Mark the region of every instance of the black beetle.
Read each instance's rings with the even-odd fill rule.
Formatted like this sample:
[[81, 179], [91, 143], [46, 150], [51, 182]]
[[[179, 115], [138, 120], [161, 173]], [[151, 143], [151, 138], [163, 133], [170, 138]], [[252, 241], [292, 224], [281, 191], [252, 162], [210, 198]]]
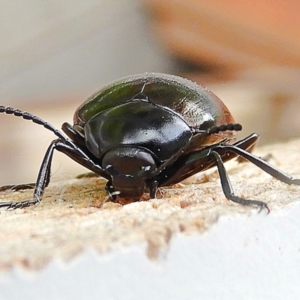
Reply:
[[[50, 180], [50, 169], [54, 149], [62, 152], [83, 166], [108, 180], [106, 189], [112, 201], [118, 197], [138, 201], [143, 193], [148, 191], [154, 198], [158, 187], [175, 184], [201, 171], [217, 166], [224, 194], [229, 200], [244, 205], [256, 205], [269, 210], [264, 202], [256, 200], [246, 200], [235, 195], [232, 188], [223, 163], [238, 156], [246, 159], [277, 179], [286, 183], [300, 185], [300, 180], [291, 177], [250, 152], [258, 138], [258, 134], [253, 134], [240, 141], [233, 143], [235, 139], [235, 132], [241, 130], [241, 125], [235, 123], [229, 111], [222, 101], [207, 89], [188, 80], [177, 76], [154, 73], [147, 73], [124, 78], [109, 85], [92, 96], [78, 108], [74, 115], [74, 126], [64, 122], [62, 128], [68, 137], [40, 118], [29, 113], [9, 107], [0, 106], [0, 113], [12, 114], [34, 122], [53, 132], [58, 138], [51, 143], [44, 157], [34, 189], [33, 199], [20, 202], [1, 202], [0, 207], [15, 208], [25, 207], [39, 203]], [[11, 187], [15, 189], [25, 188], [24, 184], [17, 186], [3, 186], [0, 191]]]

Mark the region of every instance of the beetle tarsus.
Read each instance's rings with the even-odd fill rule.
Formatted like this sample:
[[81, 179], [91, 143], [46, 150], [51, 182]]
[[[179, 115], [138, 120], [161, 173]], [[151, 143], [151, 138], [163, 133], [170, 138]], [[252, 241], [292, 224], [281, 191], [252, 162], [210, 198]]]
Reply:
[[0, 192], [7, 191], [7, 190], [16, 191], [29, 189], [33, 189], [35, 187], [35, 183], [27, 183], [29, 184], [24, 184], [12, 185], [14, 184], [9, 185], [5, 185], [0, 187]]
[[211, 151], [211, 155], [214, 157], [218, 170], [220, 176], [221, 184], [224, 194], [226, 198], [236, 203], [243, 205], [253, 205], [258, 206], [260, 207], [260, 211], [264, 208], [266, 208], [269, 214], [270, 211], [266, 203], [263, 202], [258, 200], [247, 200], [242, 198], [235, 195], [225, 168], [221, 158], [220, 154], [215, 151]]
[[239, 197], [232, 194], [227, 197], [227, 198], [233, 202], [243, 205], [251, 205], [258, 206], [259, 208], [259, 213], [264, 209], [266, 209], [268, 214], [270, 213], [270, 210], [268, 206], [265, 202], [257, 200], [253, 200], [245, 199]]
[[40, 201], [40, 199], [31, 199], [33, 200], [29, 200], [18, 202], [4, 202], [0, 203], [0, 208], [6, 207], [7, 210], [12, 209], [23, 208], [35, 205], [39, 203]]
[[151, 182], [150, 187], [150, 198], [156, 198], [156, 194], [158, 189], [158, 181], [154, 180], [156, 181]]

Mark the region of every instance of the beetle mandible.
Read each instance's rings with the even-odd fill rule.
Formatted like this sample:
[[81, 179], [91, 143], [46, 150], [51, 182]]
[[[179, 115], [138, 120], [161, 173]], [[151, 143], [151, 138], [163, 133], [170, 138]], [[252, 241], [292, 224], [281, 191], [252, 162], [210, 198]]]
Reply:
[[[0, 207], [15, 208], [27, 207], [39, 203], [50, 180], [51, 163], [54, 150], [62, 152], [91, 171], [107, 179], [106, 190], [111, 200], [115, 200], [120, 197], [134, 201], [138, 201], [144, 192], [149, 192], [151, 199], [155, 197], [158, 187], [175, 184], [201, 171], [217, 166], [224, 194], [227, 199], [243, 205], [255, 205], [269, 210], [267, 204], [258, 200], [247, 200], [235, 195], [223, 163], [239, 156], [246, 159], [277, 179], [287, 184], [300, 185], [300, 179], [295, 179], [254, 155], [250, 151], [257, 141], [258, 135], [254, 133], [240, 141], [235, 142], [236, 132], [242, 129], [241, 124], [236, 124], [230, 112], [220, 99], [207, 89], [193, 82], [177, 76], [155, 73], [146, 73], [120, 79], [104, 88], [89, 98], [77, 109], [74, 115], [73, 125], [64, 122], [62, 129], [67, 136], [47, 122], [30, 113], [9, 107], [0, 106], [0, 113], [12, 114], [43, 126], [54, 133], [58, 138], [51, 143], [46, 152], [39, 171], [32, 199], [20, 202], [1, 202]], [[23, 189], [25, 185], [3, 186], [0, 191], [8, 188]]]

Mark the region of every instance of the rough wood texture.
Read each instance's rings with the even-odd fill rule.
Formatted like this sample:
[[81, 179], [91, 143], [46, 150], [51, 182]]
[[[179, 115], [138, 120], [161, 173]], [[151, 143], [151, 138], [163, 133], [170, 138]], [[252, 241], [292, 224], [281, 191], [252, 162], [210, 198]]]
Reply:
[[[147, 255], [152, 259], [157, 258], [163, 249], [167, 247], [174, 234], [189, 234], [202, 233], [207, 230], [223, 215], [248, 215], [259, 212], [256, 208], [237, 205], [226, 200], [223, 195], [216, 170], [213, 169], [205, 173], [201, 173], [182, 184], [172, 187], [161, 189], [162, 198], [123, 205], [108, 202], [104, 203], [106, 198], [104, 189], [105, 181], [99, 178], [74, 179], [50, 184], [40, 205], [33, 207], [9, 211], [2, 208], [0, 216], [1, 220], [0, 243], [0, 271], [6, 270], [14, 266], [19, 266], [31, 269], [39, 269], [52, 259], [58, 257], [67, 261], [87, 247], [95, 249], [101, 254], [117, 248], [122, 248], [142, 244], [147, 246]], [[277, 181], [254, 166], [248, 163], [228, 162], [227, 167], [235, 192], [243, 197], [262, 200], [268, 203], [273, 214], [292, 208], [291, 203], [300, 200], [300, 187], [286, 185]], [[260, 155], [272, 154], [271, 163], [284, 170], [295, 177], [300, 177], [300, 168], [298, 163], [300, 159], [300, 139], [289, 142], [265, 147], [254, 151]], [[28, 199], [31, 195], [31, 191], [22, 191], [18, 192], [3, 192], [0, 196], [0, 201], [10, 201]]]

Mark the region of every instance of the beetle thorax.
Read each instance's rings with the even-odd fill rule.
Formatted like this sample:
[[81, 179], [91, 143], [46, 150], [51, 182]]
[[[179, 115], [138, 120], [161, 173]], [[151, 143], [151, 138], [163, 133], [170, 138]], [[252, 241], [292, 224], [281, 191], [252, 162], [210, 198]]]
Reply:
[[111, 176], [112, 185], [114, 189], [121, 197], [126, 198], [134, 199], [138, 200], [144, 192], [146, 187], [146, 181], [150, 173], [156, 169], [156, 164], [150, 152], [143, 148], [126, 146], [122, 146], [120, 147], [111, 149], [103, 156], [102, 165], [103, 169]]

